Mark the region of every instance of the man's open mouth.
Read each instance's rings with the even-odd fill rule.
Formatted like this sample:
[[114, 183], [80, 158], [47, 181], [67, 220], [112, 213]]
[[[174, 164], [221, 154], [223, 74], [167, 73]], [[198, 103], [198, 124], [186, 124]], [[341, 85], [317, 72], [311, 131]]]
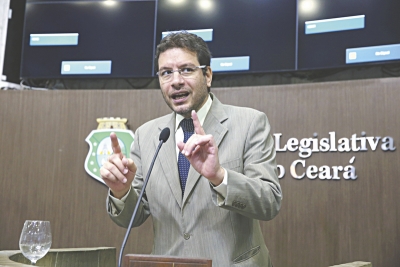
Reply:
[[172, 98], [175, 100], [177, 100], [185, 98], [190, 94], [186, 92], [182, 93], [181, 93], [173, 95]]

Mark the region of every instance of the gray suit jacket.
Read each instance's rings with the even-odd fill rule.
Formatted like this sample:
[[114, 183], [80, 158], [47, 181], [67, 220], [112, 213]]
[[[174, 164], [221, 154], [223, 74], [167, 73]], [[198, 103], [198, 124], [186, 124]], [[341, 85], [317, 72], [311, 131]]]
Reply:
[[151, 174], [134, 226], [141, 225], [151, 214], [153, 222], [154, 237], [153, 254], [208, 258], [212, 259], [213, 265], [218, 267], [233, 266], [263, 266], [272, 266], [267, 248], [265, 244], [258, 220], [270, 220], [276, 216], [280, 208], [282, 195], [278, 179], [275, 158], [274, 142], [270, 134], [270, 125], [265, 114], [253, 109], [224, 105], [212, 94], [213, 102], [204, 122], [203, 127], [207, 134], [212, 134], [219, 148], [220, 163], [228, 171], [227, 195], [222, 206], [218, 206], [217, 194], [208, 181], [191, 167], [189, 171], [185, 192], [183, 198], [179, 180], [174, 132], [175, 126], [175, 114], [173, 113], [148, 122], [137, 129], [131, 155], [138, 169], [132, 185], [133, 189], [128, 196], [124, 208], [116, 217], [109, 212], [112, 220], [121, 226], [127, 227], [159, 140], [160, 131], [167, 126], [171, 129], [171, 136], [161, 149]]

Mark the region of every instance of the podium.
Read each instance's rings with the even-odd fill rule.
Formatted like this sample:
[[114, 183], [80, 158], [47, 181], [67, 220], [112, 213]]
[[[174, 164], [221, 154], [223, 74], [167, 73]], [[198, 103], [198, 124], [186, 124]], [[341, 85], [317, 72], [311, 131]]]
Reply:
[[123, 267], [212, 267], [212, 259], [189, 258], [185, 258], [170, 256], [143, 255], [141, 254], [126, 254], [123, 259]]

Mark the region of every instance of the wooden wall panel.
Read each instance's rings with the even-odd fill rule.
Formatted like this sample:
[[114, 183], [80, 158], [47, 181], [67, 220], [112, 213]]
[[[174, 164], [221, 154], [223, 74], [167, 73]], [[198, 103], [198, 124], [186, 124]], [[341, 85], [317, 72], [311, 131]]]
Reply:
[[[106, 187], [86, 174], [83, 165], [89, 148], [84, 138], [97, 126], [96, 117], [128, 117], [130, 126], [133, 130], [146, 121], [170, 112], [158, 90], [75, 90], [71, 91], [0, 91], [0, 250], [18, 249], [19, 234], [25, 219], [50, 220], [53, 226], [53, 248], [104, 246], [120, 247], [125, 231], [111, 222], [105, 210]], [[315, 153], [305, 161], [307, 165], [346, 166], [351, 158], [355, 156], [354, 166], [359, 177], [355, 180], [312, 180], [305, 178], [298, 180], [291, 177], [289, 167], [292, 162], [300, 158], [298, 152], [278, 152], [277, 157], [278, 163], [286, 168], [286, 175], [281, 180], [284, 197], [281, 213], [274, 220], [260, 223], [275, 266], [326, 266], [359, 260], [372, 262], [373, 266], [400, 267], [400, 236], [399, 227], [400, 206], [399, 151], [383, 152], [379, 147], [376, 151]], [[335, 131], [337, 139], [343, 137], [350, 138], [352, 134], [366, 132], [367, 136], [392, 136], [397, 146], [400, 139], [400, 109], [399, 78], [365, 80], [294, 85], [224, 88], [212, 90], [223, 103], [252, 107], [265, 112], [270, 120], [273, 133], [282, 133], [283, 143], [293, 136], [299, 139], [311, 137], [317, 132], [319, 138], [328, 137], [328, 132]], [[145, 225], [133, 230], [125, 252], [136, 253], [150, 253], [152, 245], [152, 224], [149, 220]]]

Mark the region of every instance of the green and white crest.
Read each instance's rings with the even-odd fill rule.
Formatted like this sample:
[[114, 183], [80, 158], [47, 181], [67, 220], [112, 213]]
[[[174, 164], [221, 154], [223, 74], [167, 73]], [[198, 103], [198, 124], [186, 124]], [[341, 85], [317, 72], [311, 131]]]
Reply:
[[[111, 144], [110, 133], [112, 132], [116, 133], [122, 153], [128, 158], [130, 158], [130, 149], [133, 143], [134, 139], [134, 135], [132, 131], [127, 130], [124, 123], [122, 127], [120, 125], [121, 119], [117, 118], [116, 119], [112, 118], [106, 118], [102, 119], [98, 119], [99, 125], [98, 129], [93, 131], [89, 134], [85, 140], [90, 146], [89, 151], [86, 158], [84, 166], [87, 173], [94, 178], [100, 182], [104, 183], [100, 175], [100, 169], [106, 160], [107, 161], [109, 156], [113, 153]], [[125, 128], [125, 129], [117, 129], [113, 126], [116, 126], [120, 128]], [[126, 119], [122, 119], [123, 123], [127, 121]]]

